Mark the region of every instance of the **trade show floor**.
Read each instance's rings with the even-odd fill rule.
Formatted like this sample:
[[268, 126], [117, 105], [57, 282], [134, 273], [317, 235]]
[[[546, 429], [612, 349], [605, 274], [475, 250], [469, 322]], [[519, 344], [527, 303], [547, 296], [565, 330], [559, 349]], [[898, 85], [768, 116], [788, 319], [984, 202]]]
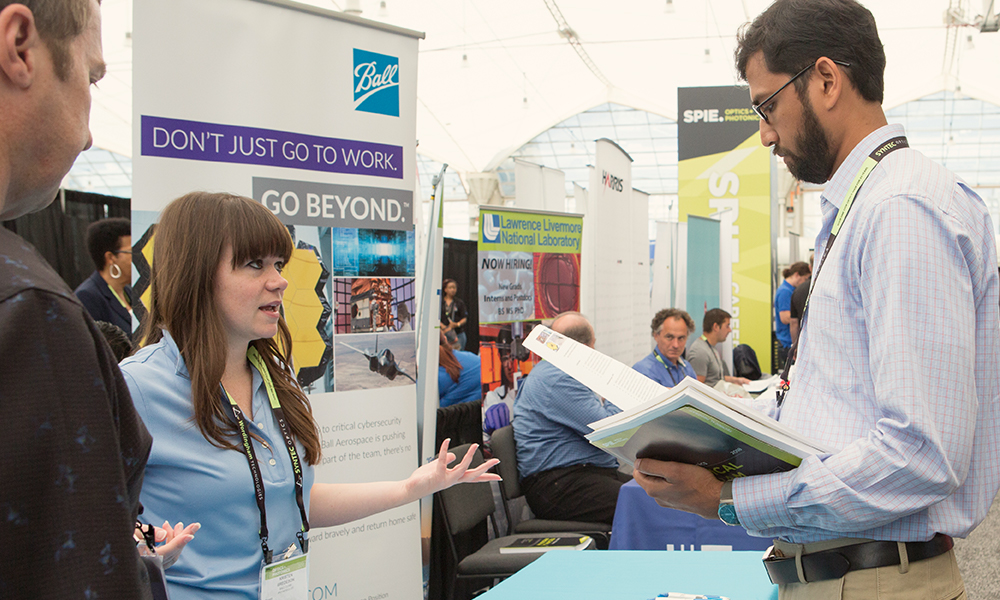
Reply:
[[964, 540], [956, 540], [956, 556], [966, 587], [969, 600], [988, 600], [1000, 598], [1000, 496], [994, 502], [986, 520]]

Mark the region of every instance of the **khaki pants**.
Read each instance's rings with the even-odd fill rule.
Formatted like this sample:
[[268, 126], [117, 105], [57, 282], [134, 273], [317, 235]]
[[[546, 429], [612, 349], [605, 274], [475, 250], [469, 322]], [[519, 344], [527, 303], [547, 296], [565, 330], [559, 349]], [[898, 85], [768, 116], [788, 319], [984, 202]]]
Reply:
[[909, 564], [907, 573], [901, 573], [903, 566], [890, 566], [849, 572], [841, 579], [802, 584], [798, 583], [779, 586], [779, 600], [966, 600], [964, 585], [953, 549], [937, 557]]

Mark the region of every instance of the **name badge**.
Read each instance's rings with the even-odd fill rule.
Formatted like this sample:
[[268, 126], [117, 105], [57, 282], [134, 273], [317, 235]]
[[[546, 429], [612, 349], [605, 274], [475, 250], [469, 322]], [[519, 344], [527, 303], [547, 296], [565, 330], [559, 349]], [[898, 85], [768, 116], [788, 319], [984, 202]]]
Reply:
[[260, 588], [259, 599], [264, 600], [301, 600], [308, 597], [308, 555], [298, 554], [298, 555], [268, 564], [262, 564], [260, 575]]

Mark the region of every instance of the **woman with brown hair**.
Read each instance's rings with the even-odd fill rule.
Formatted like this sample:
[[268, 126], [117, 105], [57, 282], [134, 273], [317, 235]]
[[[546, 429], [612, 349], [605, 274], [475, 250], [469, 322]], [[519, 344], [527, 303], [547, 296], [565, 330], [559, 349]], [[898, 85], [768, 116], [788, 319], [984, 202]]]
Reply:
[[443, 331], [439, 336], [439, 407], [445, 407], [464, 402], [475, 401], [481, 399], [481, 365], [479, 356], [472, 353], [459, 350], [452, 350]]
[[313, 468], [321, 459], [320, 435], [308, 400], [296, 382], [291, 365], [291, 337], [279, 309], [287, 282], [280, 274], [293, 249], [289, 233], [273, 214], [256, 201], [238, 196], [195, 192], [167, 205], [156, 227], [149, 312], [138, 335], [143, 348], [121, 365], [138, 411], [154, 437], [141, 497], [145, 517], [156, 523], [167, 515], [182, 522], [200, 522], [203, 528], [166, 575], [173, 600], [196, 598], [257, 598], [262, 564], [287, 552], [305, 553], [308, 528], [338, 525], [417, 500], [456, 483], [499, 478], [484, 472], [495, 464], [494, 460], [470, 470], [471, 451], [458, 466], [448, 470], [448, 442], [443, 443], [439, 459], [417, 469], [404, 481], [345, 484], [314, 483]]

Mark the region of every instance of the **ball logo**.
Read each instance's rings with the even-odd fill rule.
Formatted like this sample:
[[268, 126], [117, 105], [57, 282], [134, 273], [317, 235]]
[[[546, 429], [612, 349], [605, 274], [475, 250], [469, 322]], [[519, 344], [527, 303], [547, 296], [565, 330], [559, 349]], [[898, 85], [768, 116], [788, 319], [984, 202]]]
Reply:
[[482, 223], [482, 229], [483, 241], [487, 243], [496, 243], [501, 230], [500, 221], [500, 216], [496, 214], [488, 214], [483, 216]]
[[354, 110], [399, 117], [399, 58], [355, 48], [353, 52], [354, 64], [353, 74]]
[[623, 192], [623, 179], [612, 175], [604, 170], [602, 173], [602, 185], [614, 191], [619, 192]]

